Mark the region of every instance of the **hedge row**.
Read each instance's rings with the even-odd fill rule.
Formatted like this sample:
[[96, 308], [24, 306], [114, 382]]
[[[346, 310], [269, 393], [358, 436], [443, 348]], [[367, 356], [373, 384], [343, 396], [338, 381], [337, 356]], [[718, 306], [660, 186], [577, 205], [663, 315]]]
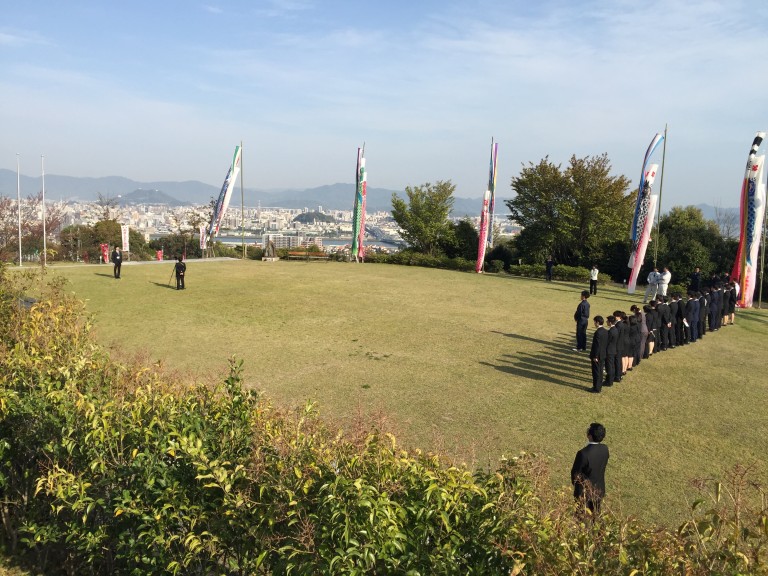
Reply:
[[476, 471], [446, 464], [440, 456], [402, 449], [393, 436], [368, 427], [346, 434], [321, 422], [312, 404], [297, 412], [281, 411], [242, 384], [240, 365], [233, 361], [230, 376], [214, 386], [176, 382], [155, 367], [116, 363], [94, 341], [80, 305], [54, 284], [29, 308], [19, 305], [19, 296], [40, 280], [19, 273], [12, 282], [0, 266], [0, 319], [7, 328], [0, 335], [0, 533], [6, 548], [47, 574], [479, 574], [688, 574], [765, 573], [768, 518], [765, 509], [726, 506], [720, 489], [710, 509], [696, 509], [692, 520], [675, 533], [606, 512], [596, 523], [565, 493], [549, 489], [545, 460], [526, 455], [502, 461], [496, 471]]

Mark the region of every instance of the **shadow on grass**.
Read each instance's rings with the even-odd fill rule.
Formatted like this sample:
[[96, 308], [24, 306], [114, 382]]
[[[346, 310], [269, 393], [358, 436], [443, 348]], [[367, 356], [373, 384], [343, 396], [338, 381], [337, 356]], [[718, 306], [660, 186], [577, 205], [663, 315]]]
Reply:
[[93, 273], [98, 276], [110, 278], [114, 278], [114, 275], [112, 274], [96, 272], [97, 273]]
[[[572, 353], [568, 347], [573, 345], [573, 338], [562, 334], [551, 340], [543, 340], [517, 334], [493, 331], [508, 337], [535, 343], [542, 345], [543, 349], [533, 353], [527, 352], [521, 352], [506, 354], [495, 363], [481, 362], [482, 365], [489, 366], [505, 373], [538, 381], [546, 382], [580, 390], [587, 391], [591, 390], [591, 375], [588, 371], [589, 366], [588, 355], [584, 353]], [[585, 386], [570, 381], [583, 375]]]
[[163, 288], [175, 290], [176, 289], [175, 285], [174, 285], [167, 283], [166, 284], [158, 282], [152, 281], [149, 282], [153, 284], [156, 286]]
[[743, 321], [748, 323], [752, 322], [764, 324], [768, 324], [768, 319], [760, 317], [753, 313], [746, 313], [738, 314], [737, 312], [737, 321]]

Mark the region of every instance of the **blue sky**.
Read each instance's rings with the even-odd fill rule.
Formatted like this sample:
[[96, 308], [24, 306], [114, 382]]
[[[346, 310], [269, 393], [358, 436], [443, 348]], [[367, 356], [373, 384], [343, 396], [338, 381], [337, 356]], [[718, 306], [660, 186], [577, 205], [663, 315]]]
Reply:
[[173, 0], [118, 2], [44, 1], [4, 3], [0, 32], [0, 168], [16, 170], [16, 153], [20, 153], [22, 174], [40, 175], [40, 155], [44, 153], [46, 173], [79, 176], [123, 176], [141, 181], [200, 180], [220, 187], [235, 145], [244, 141], [244, 186], [263, 189], [298, 188], [353, 181], [356, 148], [365, 141], [370, 186], [402, 190], [405, 186], [450, 179], [457, 185], [457, 197], [479, 197], [485, 189], [491, 136], [499, 143], [498, 194], [511, 197], [510, 181], [523, 164], [545, 157], [564, 165], [571, 156], [609, 154], [615, 172], [637, 183], [644, 153], [655, 132], [669, 128], [662, 203], [737, 206], [746, 157], [756, 131], [768, 129], [767, 2], [594, 1], [413, 1], [359, 2], [298, 0], [203, 2]]

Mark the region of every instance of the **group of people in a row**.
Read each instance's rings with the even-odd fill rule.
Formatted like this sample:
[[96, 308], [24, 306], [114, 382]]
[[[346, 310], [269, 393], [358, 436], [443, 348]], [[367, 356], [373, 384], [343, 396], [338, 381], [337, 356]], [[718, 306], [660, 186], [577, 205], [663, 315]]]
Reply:
[[[592, 317], [595, 329], [589, 354], [592, 371], [592, 393], [600, 393], [603, 386], [610, 386], [621, 381], [623, 376], [656, 352], [665, 351], [683, 345], [695, 343], [709, 332], [717, 331], [723, 326], [734, 323], [738, 292], [734, 282], [725, 284], [717, 283], [700, 291], [689, 290], [685, 298], [679, 293], [666, 296], [659, 294], [641, 307], [632, 304], [629, 314], [618, 309], [605, 318], [599, 315]], [[581, 300], [574, 316], [577, 323], [577, 345], [574, 351], [585, 352], [587, 342], [586, 333], [590, 318], [589, 291], [581, 292]]]

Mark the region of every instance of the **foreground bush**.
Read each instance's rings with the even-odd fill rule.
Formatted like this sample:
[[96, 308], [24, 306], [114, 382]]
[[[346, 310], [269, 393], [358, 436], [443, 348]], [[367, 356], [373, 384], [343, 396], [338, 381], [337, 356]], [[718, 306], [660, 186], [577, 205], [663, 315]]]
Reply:
[[19, 276], [12, 283], [0, 267], [0, 316], [8, 328], [0, 336], [0, 488], [3, 542], [8, 550], [49, 574], [520, 574], [765, 574], [768, 523], [764, 503], [746, 497], [748, 470], [734, 476], [731, 490], [715, 484], [709, 505], [697, 504], [691, 521], [674, 533], [607, 513], [594, 523], [565, 493], [550, 490], [545, 461], [527, 454], [502, 461], [496, 471], [478, 471], [447, 465], [440, 456], [399, 448], [393, 436], [365, 427], [344, 433], [320, 422], [312, 404], [297, 412], [282, 411], [242, 385], [239, 364], [233, 362], [229, 377], [214, 387], [175, 382], [155, 368], [119, 364], [94, 343], [79, 304], [51, 285], [28, 310], [17, 298], [34, 284]]

